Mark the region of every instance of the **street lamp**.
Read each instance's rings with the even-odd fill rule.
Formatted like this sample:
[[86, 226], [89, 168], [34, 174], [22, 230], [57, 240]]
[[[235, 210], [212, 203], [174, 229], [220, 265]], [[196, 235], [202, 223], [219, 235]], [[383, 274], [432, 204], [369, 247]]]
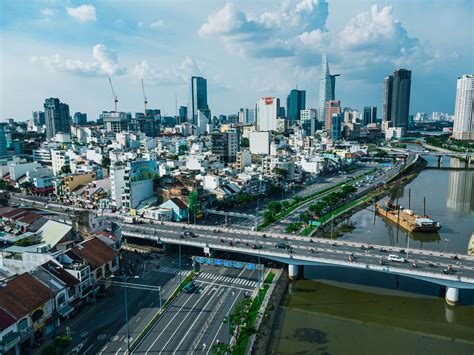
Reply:
[[446, 238], [444, 239], [445, 247], [445, 253], [447, 250], [447, 244], [449, 241], [450, 240]]

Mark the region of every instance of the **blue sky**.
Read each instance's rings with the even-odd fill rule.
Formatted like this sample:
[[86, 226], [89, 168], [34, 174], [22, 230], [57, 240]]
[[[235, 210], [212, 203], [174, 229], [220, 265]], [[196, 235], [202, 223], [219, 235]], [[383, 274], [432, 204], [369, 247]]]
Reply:
[[202, 75], [208, 79], [208, 98], [213, 114], [235, 113], [241, 107], [253, 107], [257, 98], [264, 96], [278, 96], [284, 102], [289, 91], [296, 86], [307, 91], [307, 106], [317, 107], [321, 53], [327, 52], [332, 72], [341, 74], [336, 87], [336, 95], [343, 105], [359, 109], [366, 105], [377, 105], [381, 113], [383, 78], [399, 66], [412, 70], [411, 112], [454, 111], [456, 79], [461, 74], [474, 72], [474, 6], [471, 0], [394, 0], [390, 1], [342, 0], [283, 0], [279, 1], [245, 0], [231, 2], [203, 0], [124, 1], [2, 0], [0, 4], [0, 75], [0, 121], [10, 117], [21, 120], [29, 119], [32, 111], [41, 109], [45, 97], [57, 97], [70, 105], [71, 112], [80, 111], [88, 113], [90, 119], [95, 119], [100, 111], [114, 109], [107, 76], [111, 75], [119, 100], [119, 110], [134, 112], [143, 110], [140, 78], [144, 78], [150, 108], [160, 108], [167, 114], [175, 114], [175, 94], [180, 106], [188, 103], [188, 84], [190, 75]]

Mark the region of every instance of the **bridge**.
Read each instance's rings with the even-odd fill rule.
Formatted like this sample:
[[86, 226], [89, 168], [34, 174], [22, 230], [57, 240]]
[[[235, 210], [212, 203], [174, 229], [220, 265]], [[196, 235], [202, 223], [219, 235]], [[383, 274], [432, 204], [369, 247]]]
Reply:
[[[289, 278], [297, 278], [301, 266], [321, 265], [345, 268], [354, 268], [409, 277], [438, 284], [446, 287], [446, 302], [451, 305], [457, 305], [460, 289], [474, 289], [474, 256], [463, 255], [458, 258], [454, 254], [407, 248], [400, 254], [400, 248], [377, 245], [370, 246], [356, 242], [347, 242], [316, 238], [301, 237], [287, 234], [265, 233], [245, 230], [192, 225], [185, 225], [169, 222], [165, 222], [157, 224], [139, 224], [131, 225], [118, 222], [121, 226], [123, 236], [152, 241], [162, 245], [171, 244], [201, 248], [210, 255], [216, 250], [262, 257], [288, 264]], [[381, 264], [380, 259], [386, 260], [388, 254], [397, 254], [408, 260], [404, 263], [385, 262]], [[275, 243], [285, 243], [289, 249], [275, 247]], [[193, 231], [198, 237], [182, 235], [186, 231]], [[453, 270], [449, 274], [443, 271], [449, 267]], [[412, 263], [416, 261], [417, 268], [413, 268]], [[350, 262], [349, 255], [354, 256]]]

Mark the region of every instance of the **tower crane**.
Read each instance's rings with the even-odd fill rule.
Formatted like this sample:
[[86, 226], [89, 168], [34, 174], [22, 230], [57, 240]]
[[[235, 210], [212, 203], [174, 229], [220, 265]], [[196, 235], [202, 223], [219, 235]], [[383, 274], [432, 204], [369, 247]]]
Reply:
[[112, 78], [108, 77], [109, 81], [113, 96], [114, 100], [114, 101], [115, 112], [117, 112], [118, 97], [117, 96], [114, 90], [111, 79]]
[[143, 79], [141, 79], [142, 89], [144, 101], [144, 114], [146, 118], [147, 114], [147, 105], [148, 103], [147, 98], [145, 92], [144, 85], [144, 83]]

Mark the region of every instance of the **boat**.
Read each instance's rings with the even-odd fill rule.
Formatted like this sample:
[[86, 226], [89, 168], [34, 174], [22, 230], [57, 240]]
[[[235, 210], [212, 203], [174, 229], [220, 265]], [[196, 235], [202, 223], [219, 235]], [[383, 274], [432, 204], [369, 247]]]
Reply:
[[472, 234], [469, 241], [468, 246], [468, 255], [474, 256], [474, 233], [472, 233]]
[[375, 206], [375, 210], [378, 215], [387, 220], [400, 226], [401, 228], [410, 232], [425, 233], [431, 233], [439, 231], [441, 227], [440, 223], [431, 219], [428, 215], [422, 216], [415, 214], [412, 210], [403, 208], [402, 206], [394, 204], [389, 199], [385, 205], [385, 206], [377, 203]]

